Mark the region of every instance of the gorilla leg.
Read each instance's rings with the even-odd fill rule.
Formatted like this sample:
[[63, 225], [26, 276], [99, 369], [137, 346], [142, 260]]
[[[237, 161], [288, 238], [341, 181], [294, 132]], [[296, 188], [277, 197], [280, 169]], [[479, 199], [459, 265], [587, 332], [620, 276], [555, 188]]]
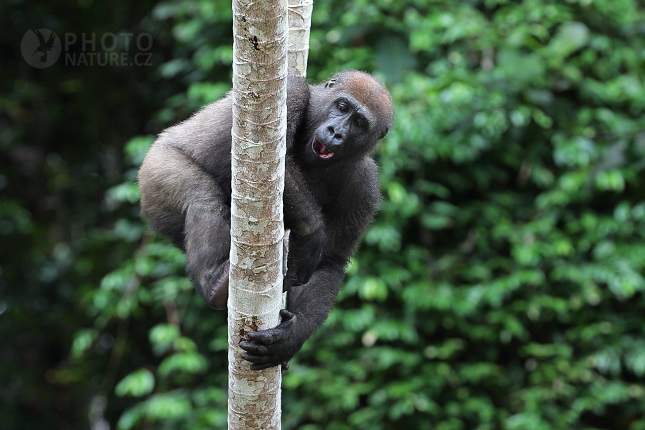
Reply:
[[161, 140], [153, 144], [144, 161], [139, 173], [139, 184], [142, 191], [141, 212], [149, 221], [150, 225], [156, 232], [170, 237], [176, 245], [185, 251], [187, 260], [187, 271], [196, 289], [207, 303], [216, 309], [225, 309], [227, 299], [230, 244], [230, 211], [226, 197], [215, 179], [198, 166], [182, 152]]
[[198, 292], [207, 303], [215, 309], [225, 309], [227, 304], [229, 271], [230, 234], [230, 209], [222, 203], [215, 200], [194, 201], [189, 207], [186, 214], [185, 227], [185, 239], [184, 244], [187, 260], [187, 271]]

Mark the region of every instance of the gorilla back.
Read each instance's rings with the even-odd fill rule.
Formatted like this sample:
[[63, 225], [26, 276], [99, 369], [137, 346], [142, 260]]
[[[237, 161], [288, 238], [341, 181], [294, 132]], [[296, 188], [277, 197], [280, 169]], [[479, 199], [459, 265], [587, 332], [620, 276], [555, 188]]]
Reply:
[[[287, 94], [287, 153], [285, 164], [284, 214], [285, 228], [291, 229], [287, 273], [284, 280], [284, 289], [289, 291], [286, 310], [281, 311], [282, 323], [274, 329], [253, 332], [239, 345], [246, 351], [243, 357], [252, 363], [252, 369], [261, 369], [286, 363], [326, 319], [341, 285], [346, 265], [363, 233], [371, 221], [380, 200], [377, 168], [371, 156], [377, 143], [393, 125], [394, 111], [389, 93], [383, 84], [369, 74], [351, 70], [338, 73], [325, 83], [310, 87], [303, 78], [289, 75]], [[203, 299], [216, 309], [226, 308], [230, 244], [231, 149], [232, 100], [230, 95], [207, 106], [187, 120], [162, 132], [150, 149], [139, 171], [142, 213], [155, 231], [168, 237], [186, 253], [188, 274]]]

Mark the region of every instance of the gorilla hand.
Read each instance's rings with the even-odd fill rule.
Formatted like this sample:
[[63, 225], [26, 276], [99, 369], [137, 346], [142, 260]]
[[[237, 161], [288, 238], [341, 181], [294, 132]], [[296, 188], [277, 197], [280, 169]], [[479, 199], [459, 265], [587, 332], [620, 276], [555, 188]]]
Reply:
[[272, 329], [250, 332], [248, 334], [248, 340], [241, 341], [239, 345], [245, 351], [242, 355], [242, 358], [252, 363], [251, 370], [260, 370], [276, 366], [282, 365], [284, 370], [288, 369], [289, 361], [301, 347], [302, 343], [295, 339], [293, 335], [295, 331], [294, 327], [297, 323], [297, 316], [285, 309], [281, 309], [280, 314], [282, 321], [278, 326]]

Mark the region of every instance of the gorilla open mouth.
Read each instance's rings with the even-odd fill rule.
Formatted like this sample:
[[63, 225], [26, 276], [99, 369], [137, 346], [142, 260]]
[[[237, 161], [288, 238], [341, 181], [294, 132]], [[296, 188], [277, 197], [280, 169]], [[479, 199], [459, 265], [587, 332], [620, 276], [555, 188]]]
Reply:
[[316, 154], [321, 158], [326, 159], [331, 158], [334, 154], [323, 144], [316, 138], [314, 138], [313, 145], [313, 149]]

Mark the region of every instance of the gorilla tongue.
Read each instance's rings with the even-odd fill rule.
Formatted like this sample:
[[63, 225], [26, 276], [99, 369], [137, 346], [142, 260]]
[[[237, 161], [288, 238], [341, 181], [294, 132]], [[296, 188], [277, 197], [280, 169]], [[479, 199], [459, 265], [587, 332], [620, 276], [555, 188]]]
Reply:
[[313, 144], [313, 148], [317, 155], [322, 158], [324, 159], [331, 158], [334, 154], [328, 150], [326, 146], [320, 142], [317, 138], [315, 138]]

